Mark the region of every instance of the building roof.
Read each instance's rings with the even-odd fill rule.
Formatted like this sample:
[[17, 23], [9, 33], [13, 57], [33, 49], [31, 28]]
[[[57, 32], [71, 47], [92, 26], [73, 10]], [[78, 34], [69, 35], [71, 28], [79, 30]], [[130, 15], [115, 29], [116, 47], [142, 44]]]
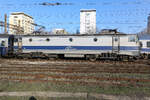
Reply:
[[34, 18], [22, 12], [14, 12], [10, 14], [13, 15], [24, 15], [33, 19]]

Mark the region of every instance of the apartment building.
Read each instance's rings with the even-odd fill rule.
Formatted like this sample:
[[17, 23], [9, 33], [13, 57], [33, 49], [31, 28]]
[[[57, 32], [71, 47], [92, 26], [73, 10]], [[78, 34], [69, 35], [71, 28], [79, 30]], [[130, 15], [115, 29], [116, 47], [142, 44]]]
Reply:
[[13, 14], [12, 12], [9, 18], [9, 34], [31, 34], [34, 30], [34, 19], [30, 16], [22, 12], [14, 12]]
[[96, 10], [94, 9], [86, 9], [88, 10], [84, 9], [86, 10], [80, 10], [80, 34], [95, 34], [96, 32]]

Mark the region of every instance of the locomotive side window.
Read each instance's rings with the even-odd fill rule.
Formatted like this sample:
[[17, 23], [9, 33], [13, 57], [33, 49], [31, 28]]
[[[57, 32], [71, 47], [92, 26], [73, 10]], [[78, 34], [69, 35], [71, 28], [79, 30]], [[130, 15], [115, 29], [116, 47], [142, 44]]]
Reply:
[[69, 38], [69, 41], [72, 42], [74, 40], [71, 38]]
[[98, 39], [96, 38], [92, 39], [95, 41], [93, 42], [97, 42]]
[[32, 38], [30, 38], [29, 41], [32, 42]]
[[150, 47], [150, 41], [148, 42], [147, 43], [147, 47]]

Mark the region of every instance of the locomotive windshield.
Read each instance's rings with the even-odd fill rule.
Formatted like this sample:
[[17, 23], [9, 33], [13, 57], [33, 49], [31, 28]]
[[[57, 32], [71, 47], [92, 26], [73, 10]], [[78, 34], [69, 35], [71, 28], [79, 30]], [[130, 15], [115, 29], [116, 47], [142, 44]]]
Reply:
[[137, 36], [138, 35], [130, 35], [128, 38], [128, 42], [138, 42], [139, 40]]

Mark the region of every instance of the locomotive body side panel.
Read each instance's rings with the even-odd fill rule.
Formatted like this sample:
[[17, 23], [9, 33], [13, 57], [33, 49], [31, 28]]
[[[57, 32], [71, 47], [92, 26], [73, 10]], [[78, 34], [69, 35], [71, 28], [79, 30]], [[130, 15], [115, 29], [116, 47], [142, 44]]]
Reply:
[[[99, 54], [99, 55], [103, 53], [114, 53], [114, 41], [119, 41], [117, 47], [118, 48], [116, 54], [123, 55], [127, 55], [138, 56], [139, 54], [139, 45], [138, 40], [136, 35], [123, 35], [117, 34], [118, 39], [113, 38], [114, 35], [112, 34], [108, 35], [86, 35], [80, 36], [76, 35], [56, 36], [51, 35], [45, 36], [46, 35], [40, 36], [21, 36], [21, 45], [22, 53], [41, 52], [47, 54], [75, 54], [79, 55], [92, 54]], [[19, 40], [15, 45], [15, 48], [17, 48]]]

